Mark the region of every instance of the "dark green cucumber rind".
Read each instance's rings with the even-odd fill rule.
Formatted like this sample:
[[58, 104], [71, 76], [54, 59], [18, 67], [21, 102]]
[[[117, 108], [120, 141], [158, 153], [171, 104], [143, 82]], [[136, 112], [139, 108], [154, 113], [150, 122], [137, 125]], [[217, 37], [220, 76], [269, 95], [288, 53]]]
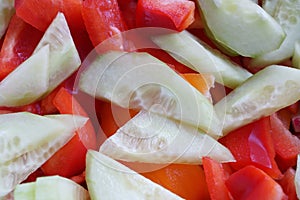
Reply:
[[[201, 7], [206, 20], [206, 23], [214, 37], [214, 40], [221, 44], [226, 46], [230, 49], [234, 49], [234, 51], [245, 57], [252, 57], [254, 58], [278, 48], [283, 41], [285, 36], [284, 32], [277, 22], [258, 5], [251, 1], [247, 0], [240, 1], [222, 0], [214, 0], [210, 1], [198, 0], [199, 4]], [[220, 8], [216, 7], [220, 5]]]

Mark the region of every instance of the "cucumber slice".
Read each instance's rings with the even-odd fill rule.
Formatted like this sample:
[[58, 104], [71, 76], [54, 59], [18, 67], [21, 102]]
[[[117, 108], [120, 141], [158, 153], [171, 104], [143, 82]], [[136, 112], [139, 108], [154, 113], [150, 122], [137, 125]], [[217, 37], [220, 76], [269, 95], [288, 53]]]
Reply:
[[41, 97], [48, 89], [49, 77], [49, 46], [44, 46], [46, 47], [41, 48], [37, 53], [33, 55], [25, 61], [5, 78], [0, 84], [0, 106], [5, 106], [9, 107], [26, 105], [35, 101]]
[[73, 200], [86, 200], [90, 199], [88, 191], [80, 185], [66, 178], [58, 176], [48, 176], [44, 177], [40, 177], [34, 182], [29, 183], [25, 183], [17, 185], [14, 191], [14, 199], [17, 200], [68, 200], [66, 199]]
[[266, 66], [279, 63], [287, 59], [292, 57], [294, 52], [294, 45], [300, 38], [300, 33], [299, 35], [300, 27], [300, 0], [296, 0], [292, 1], [288, 0], [279, 0], [274, 15], [275, 20], [282, 26], [286, 34], [286, 36], [283, 42], [278, 49], [275, 50], [262, 55], [252, 60], [250, 66]]
[[206, 134], [201, 132], [196, 128], [185, 124], [181, 124], [178, 122], [146, 111], [142, 111], [128, 122], [102, 144], [99, 151], [104, 154], [114, 159], [132, 162], [157, 163], [162, 164], [172, 163], [191, 164], [202, 164], [202, 156], [208, 156], [221, 162], [233, 162], [235, 160], [231, 153], [228, 149]]
[[203, 14], [207, 27], [213, 36], [214, 40], [226, 48], [230, 49], [235, 52], [246, 57], [256, 57], [265, 53], [269, 52], [278, 48], [282, 42], [285, 36], [285, 34], [280, 25], [265, 11], [258, 5], [249, 0], [198, 0], [199, 6]]
[[82, 127], [85, 123], [87, 119], [80, 116], [62, 115], [41, 116], [23, 112], [21, 113], [4, 114], [0, 115], [0, 151], [1, 155], [0, 172], [0, 198], [6, 195], [13, 190], [15, 186], [24, 180], [34, 171], [46, 161], [59, 149], [71, 139], [76, 129]]
[[263, 0], [262, 2], [262, 6], [264, 10], [272, 16], [274, 16], [275, 12], [276, 12], [276, 8], [278, 4], [281, 0]]
[[196, 38], [186, 31], [182, 32], [158, 36], [152, 39], [159, 47], [166, 51], [178, 61], [182, 63], [200, 73], [210, 73], [214, 75], [217, 82], [230, 88], [235, 88], [243, 82], [252, 75], [252, 74], [245, 69], [235, 64], [228, 59], [219, 52], [211, 48], [203, 42]]
[[89, 150], [87, 154], [86, 173], [86, 180], [89, 192], [92, 200], [98, 200], [103, 199], [107, 200], [126, 199], [138, 200], [142, 199], [171, 200], [181, 200], [182, 198], [173, 193], [159, 185], [153, 182], [132, 170], [112, 159], [100, 153], [95, 151]]
[[292, 56], [292, 61], [293, 67], [300, 69], [300, 41], [297, 41], [295, 44], [293, 58]]
[[35, 182], [31, 182], [29, 183], [25, 183], [17, 185], [14, 191], [14, 200], [35, 200], [35, 194], [36, 184]]
[[35, 197], [36, 200], [86, 200], [90, 199], [89, 194], [86, 189], [85, 189], [80, 185], [66, 178], [58, 176], [50, 176], [46, 177], [43, 177], [37, 178], [36, 182]]
[[276, 65], [272, 65], [260, 71], [251, 77], [241, 85], [234, 90], [228, 95], [216, 104], [215, 105], [215, 109], [219, 117], [224, 120], [223, 133], [225, 134], [235, 129], [253, 121], [263, 116], [267, 116], [283, 108], [296, 102], [300, 99], [300, 70], [298, 69]]
[[43, 37], [39, 43], [34, 51], [34, 53], [38, 52], [42, 47], [49, 45], [50, 49], [49, 56], [49, 86], [47, 91], [47, 95], [55, 88], [75, 71], [77, 70], [81, 63], [81, 61], [73, 40], [67, 23], [65, 17], [62, 13], [58, 13], [56, 17], [50, 25], [46, 31]]
[[108, 100], [122, 107], [150, 110], [155, 113], [170, 117], [174, 119], [179, 120], [197, 127], [212, 135], [221, 135], [220, 131], [221, 127], [214, 111], [213, 106], [209, 100], [169, 67], [166, 64], [146, 53], [142, 53], [132, 52], [130, 53], [113, 51], [97, 57], [92, 61], [86, 70], [82, 74], [79, 81], [79, 86], [81, 90], [92, 96], [99, 98]]
[[15, 11], [14, 6], [14, 0], [0, 0], [0, 39], [4, 34], [6, 30], [10, 20]]

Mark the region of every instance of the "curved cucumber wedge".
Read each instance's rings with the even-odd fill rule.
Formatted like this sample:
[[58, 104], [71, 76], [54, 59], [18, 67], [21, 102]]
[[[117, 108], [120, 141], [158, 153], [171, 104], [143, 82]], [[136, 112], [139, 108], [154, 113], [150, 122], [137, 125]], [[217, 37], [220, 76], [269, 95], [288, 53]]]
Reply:
[[203, 42], [196, 38], [186, 31], [180, 33], [176, 33], [165, 35], [158, 36], [152, 39], [159, 47], [166, 51], [177, 60], [182, 63], [191, 68], [201, 73], [210, 73], [214, 75], [217, 82], [230, 88], [235, 88], [243, 82], [252, 75], [252, 74], [245, 69], [237, 65], [232, 62], [227, 58], [220, 53], [214, 50], [207, 45]]
[[75, 71], [77, 70], [81, 63], [81, 61], [78, 53], [72, 38], [68, 25], [64, 16], [62, 13], [58, 13], [56, 17], [50, 25], [46, 31], [44, 35], [34, 51], [35, 53], [45, 46], [49, 45], [50, 49], [49, 54], [49, 87], [47, 93], [51, 92], [55, 88]]
[[166, 64], [146, 53], [138, 53], [134, 52], [130, 53], [120, 52], [113, 51], [97, 57], [90, 64], [80, 77], [79, 86], [81, 90], [94, 97], [108, 100], [122, 107], [131, 108], [143, 109], [179, 120], [192, 125], [198, 127], [207, 133], [214, 135], [221, 135], [220, 131], [221, 127], [215, 114], [213, 106], [209, 100], [169, 67]]
[[14, 200], [31, 200], [35, 199], [64, 200], [86, 200], [90, 199], [87, 190], [80, 185], [66, 178], [58, 176], [46, 176], [44, 177], [39, 177], [35, 182], [19, 184], [14, 191]]
[[293, 56], [294, 50], [294, 45], [296, 41], [300, 40], [300, 0], [291, 1], [289, 0], [280, 0], [277, 5], [274, 15], [274, 19], [282, 26], [286, 34], [286, 36], [283, 42], [278, 49], [275, 50], [262, 55], [252, 60], [250, 65], [255, 67], [256, 66], [265, 66], [279, 63]]
[[14, 13], [15, 12], [14, 5], [14, 0], [0, 0], [0, 39], [4, 34], [6, 30], [9, 23], [10, 19]]
[[126, 199], [138, 200], [142, 199], [171, 200], [182, 200], [182, 198], [173, 193], [159, 185], [153, 182], [134, 171], [130, 169], [118, 162], [100, 153], [95, 151], [89, 150], [87, 154], [86, 163], [86, 180], [91, 199], [95, 200], [99, 200], [103, 199], [107, 200]]
[[[89, 199], [89, 195], [86, 189], [84, 188], [80, 185], [66, 178], [58, 176], [49, 176], [47, 177], [43, 177], [37, 178], [36, 183], [35, 195], [36, 199], [63, 200], [87, 200]], [[47, 198], [45, 198], [46, 193], [47, 194]]]
[[203, 14], [205, 22], [215, 41], [227, 48], [238, 53], [239, 54], [248, 57], [256, 57], [262, 54], [269, 52], [278, 48], [285, 37], [285, 34], [280, 25], [265, 11], [258, 5], [249, 0], [198, 0], [199, 5]]
[[23, 112], [21, 113], [4, 114], [0, 115], [0, 156], [1, 160], [0, 165], [0, 197], [4, 196], [14, 189], [15, 186], [24, 180], [47, 160], [71, 138], [76, 130], [84, 125], [87, 119], [80, 116], [62, 115], [41, 116]]
[[5, 106], [9, 107], [26, 105], [35, 101], [41, 97], [48, 89], [49, 77], [49, 46], [44, 46], [46, 47], [41, 48], [38, 52], [30, 57], [19, 66], [4, 79], [0, 84], [0, 106]]
[[272, 65], [260, 71], [251, 77], [241, 85], [220, 101], [215, 105], [215, 109], [219, 117], [224, 120], [223, 133], [225, 134], [239, 127], [258, 119], [263, 116], [267, 116], [285, 107], [294, 103], [300, 99], [300, 70], [283, 66], [276, 65]]
[[132, 162], [157, 163], [162, 164], [174, 163], [193, 164], [202, 164], [202, 156], [208, 156], [221, 162], [233, 162], [235, 160], [231, 153], [228, 149], [206, 134], [202, 133], [196, 128], [185, 124], [181, 124], [177, 121], [145, 111], [142, 111], [128, 122], [102, 144], [99, 151], [104, 154], [114, 159]]

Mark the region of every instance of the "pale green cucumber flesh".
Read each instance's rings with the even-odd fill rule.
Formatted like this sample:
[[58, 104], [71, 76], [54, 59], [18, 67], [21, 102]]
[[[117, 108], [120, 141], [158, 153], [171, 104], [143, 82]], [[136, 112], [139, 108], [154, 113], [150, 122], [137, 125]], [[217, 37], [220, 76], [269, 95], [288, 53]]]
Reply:
[[14, 0], [0, 0], [0, 39], [4, 34], [6, 30], [12, 16], [15, 12], [14, 5]]
[[263, 0], [262, 2], [262, 6], [264, 10], [272, 16], [274, 16], [275, 12], [276, 12], [276, 8], [281, 0]]
[[113, 51], [96, 57], [82, 74], [80, 78], [79, 85], [81, 90], [94, 97], [108, 100], [122, 107], [150, 110], [153, 112], [176, 119], [200, 128], [206, 132], [213, 135], [220, 135], [220, 126], [217, 119], [211, 102], [203, 95], [164, 63], [146, 53], [135, 53], [137, 52], [127, 53]]
[[49, 56], [49, 87], [47, 91], [47, 94], [55, 88], [75, 71], [80, 67], [81, 61], [78, 53], [74, 43], [65, 17], [62, 13], [58, 13], [57, 15], [46, 31], [44, 35], [34, 51], [34, 53], [36, 52], [44, 46], [49, 45], [50, 49]]
[[182, 31], [184, 32], [164, 35], [153, 38], [153, 40], [161, 49], [165, 50], [178, 61], [195, 70], [201, 73], [209, 73], [214, 75], [217, 82], [230, 88], [234, 88], [241, 84], [248, 78], [253, 75], [245, 69], [232, 62], [226, 57], [219, 52], [211, 48], [206, 44], [202, 41], [194, 37], [186, 31]]
[[136, 200], [145, 199], [167, 200], [183, 199], [168, 190], [144, 177], [136, 172], [130, 169], [118, 162], [100, 153], [95, 151], [89, 150], [87, 154], [86, 171], [86, 180], [91, 199], [95, 200], [99, 200], [103, 199], [107, 200], [126, 199]]
[[247, 0], [242, 0], [238, 1], [234, 0], [213, 0], [209, 1], [203, 0], [198, 0], [199, 5], [203, 14], [206, 23], [215, 40], [221, 45], [236, 52], [241, 55], [248, 57], [256, 57], [262, 54], [269, 52], [278, 48], [282, 42], [285, 36], [285, 34], [280, 25], [258, 5], [251, 1]]
[[35, 193], [35, 197], [36, 199], [45, 200], [77, 200], [86, 200], [90, 199], [87, 190], [80, 185], [76, 183], [69, 179], [59, 176], [47, 176], [45, 177], [41, 177], [37, 178], [35, 188], [36, 186]]
[[44, 46], [46, 47], [41, 48], [38, 52], [30, 57], [19, 66], [13, 71], [4, 79], [0, 83], [0, 106], [5, 106], [9, 107], [20, 106], [28, 104], [33, 102], [40, 98], [48, 89], [49, 77], [49, 46]]
[[[50, 158], [53, 154], [69, 141], [74, 134], [75, 130], [83, 126], [87, 119], [79, 116], [65, 115], [61, 115], [41, 116], [28, 113], [14, 113], [12, 114], [4, 114], [0, 115], [1, 120], [1, 136], [0, 143], [1, 157], [2, 159], [0, 165], [0, 198], [3, 197], [13, 190], [15, 186], [24, 180], [34, 171]], [[35, 140], [36, 143], [31, 142], [26, 142], [26, 140]], [[15, 155], [12, 159], [8, 159], [12, 154]], [[42, 138], [43, 136], [48, 139], [46, 140]], [[9, 127], [9, 124], [14, 127], [15, 128]], [[6, 148], [12, 152], [7, 152]], [[41, 138], [38, 140], [34, 138]]]
[[225, 147], [214, 139], [200, 131], [196, 128], [170, 119], [156, 114], [145, 111], [142, 111], [123, 126], [113, 135], [102, 144], [99, 151], [108, 156], [117, 160], [122, 160], [132, 162], [153, 163], [166, 164], [170, 163], [193, 164], [202, 164], [202, 157], [208, 156], [220, 162], [233, 162], [235, 160], [230, 151]]
[[262, 67], [267, 66], [273, 64], [277, 64], [283, 61], [292, 57], [294, 52], [295, 43], [300, 39], [300, 33], [299, 35], [300, 27], [300, 1], [298, 0], [293, 1], [287, 0], [280, 0], [277, 4], [274, 13], [274, 18], [281, 26], [285, 32], [286, 36], [279, 48], [275, 50], [262, 55], [252, 60], [250, 66], [255, 67]]
[[221, 121], [223, 121], [223, 133], [225, 134], [233, 130], [262, 117], [267, 116], [283, 108], [296, 102], [300, 99], [300, 70], [283, 66], [276, 65], [272, 65], [258, 72], [230, 93], [215, 105], [215, 109]]
[[300, 69], [300, 41], [297, 41], [295, 44], [294, 51], [292, 59], [292, 63], [293, 67]]
[[14, 200], [35, 200], [35, 195], [36, 183], [34, 182], [29, 182], [31, 183], [27, 183], [19, 184], [17, 185], [14, 191]]

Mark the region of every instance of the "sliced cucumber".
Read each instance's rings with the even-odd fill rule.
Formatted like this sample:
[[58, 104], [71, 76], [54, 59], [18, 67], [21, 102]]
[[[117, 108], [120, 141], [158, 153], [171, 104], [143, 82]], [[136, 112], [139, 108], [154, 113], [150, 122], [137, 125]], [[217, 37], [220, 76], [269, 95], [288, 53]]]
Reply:
[[221, 135], [220, 129], [221, 127], [214, 111], [213, 106], [209, 100], [175, 72], [169, 68], [166, 64], [146, 53], [138, 53], [134, 52], [130, 53], [120, 52], [113, 51], [97, 57], [91, 62], [86, 71], [83, 72], [80, 78], [79, 85], [81, 90], [95, 97], [108, 100], [122, 107], [125, 107], [149, 110], [156, 113], [176, 119], [200, 128], [207, 133], [214, 135]]
[[14, 200], [35, 200], [35, 195], [36, 183], [34, 182], [29, 182], [31, 183], [27, 183], [19, 184], [17, 185], [14, 191]]
[[293, 56], [294, 50], [294, 45], [300, 38], [300, 0], [293, 0], [295, 1], [287, 0], [280, 0], [277, 4], [276, 9], [274, 15], [275, 20], [282, 26], [286, 34], [286, 36], [283, 42], [278, 49], [275, 50], [262, 55], [256, 58], [251, 61], [251, 66], [266, 66], [279, 63]]
[[46, 177], [43, 177], [37, 178], [36, 182], [35, 199], [38, 200], [70, 200], [86, 200], [90, 199], [87, 190], [85, 189], [80, 185], [66, 178], [58, 176], [50, 176]]
[[235, 160], [231, 153], [228, 149], [206, 134], [202, 133], [196, 128], [155, 114], [146, 111], [142, 111], [123, 126], [113, 135], [104, 142], [100, 148], [100, 152], [114, 159], [132, 162], [157, 163], [161, 164], [172, 163], [195, 164], [202, 164], [202, 156], [208, 156], [221, 162], [233, 162]]
[[21, 113], [4, 114], [0, 115], [0, 150], [1, 154], [0, 173], [0, 198], [4, 196], [14, 189], [15, 186], [24, 180], [47, 160], [71, 138], [76, 130], [84, 125], [87, 119], [79, 116], [65, 115], [41, 116], [23, 112]]
[[55, 88], [75, 71], [77, 70], [81, 63], [81, 61], [78, 53], [72, 38], [68, 25], [64, 16], [62, 13], [58, 13], [56, 17], [50, 25], [46, 31], [43, 37], [39, 43], [33, 53], [35, 53], [45, 46], [49, 45], [50, 49], [49, 56], [49, 66], [50, 64], [49, 73], [49, 85], [47, 93], [51, 92]]
[[14, 0], [0, 0], [0, 39], [4, 34], [6, 30], [9, 23], [10, 19], [14, 13], [15, 12], [14, 5]]
[[168, 200], [183, 199], [168, 190], [144, 177], [132, 170], [114, 160], [100, 153], [95, 151], [89, 150], [87, 154], [86, 173], [86, 180], [89, 192], [92, 200], [98, 200], [103, 199], [107, 200], [126, 199], [136, 200], [145, 199]]
[[300, 41], [297, 41], [295, 44], [294, 51], [293, 55], [292, 60], [293, 67], [300, 69]]
[[37, 53], [33, 55], [25, 61], [18, 67], [8, 75], [5, 79], [1, 81], [0, 86], [0, 106], [5, 106], [9, 107], [26, 105], [35, 101], [41, 97], [48, 89], [49, 77], [49, 46], [44, 46], [46, 47], [41, 48]]
[[297, 102], [300, 98], [300, 70], [283, 66], [276, 65], [272, 65], [260, 71], [251, 77], [215, 105], [215, 109], [219, 117], [224, 120], [223, 133], [225, 134], [239, 127], [258, 119], [263, 116], [267, 116], [277, 111], [282, 108]]
[[285, 36], [285, 34], [280, 25], [265, 11], [258, 5], [249, 0], [198, 0], [199, 6], [203, 14], [206, 25], [216, 42], [225, 47], [241, 55], [248, 57], [256, 57], [262, 54], [269, 52], [278, 48], [282, 42]]
[[263, 0], [262, 2], [262, 6], [264, 10], [272, 16], [274, 16], [275, 12], [276, 12], [276, 8], [278, 4], [281, 0]]
[[80, 185], [66, 178], [58, 176], [46, 176], [44, 177], [39, 177], [35, 182], [19, 184], [14, 191], [14, 199], [17, 200], [68, 200], [66, 199], [73, 200], [86, 200], [90, 199], [89, 196], [88, 191]]
[[245, 69], [235, 64], [228, 59], [219, 52], [211, 48], [203, 42], [196, 38], [186, 31], [182, 32], [158, 36], [152, 39], [159, 47], [165, 50], [178, 61], [195, 70], [201, 73], [210, 73], [214, 75], [216, 79], [216, 81], [230, 88], [235, 88], [243, 82], [252, 75], [252, 74]]

